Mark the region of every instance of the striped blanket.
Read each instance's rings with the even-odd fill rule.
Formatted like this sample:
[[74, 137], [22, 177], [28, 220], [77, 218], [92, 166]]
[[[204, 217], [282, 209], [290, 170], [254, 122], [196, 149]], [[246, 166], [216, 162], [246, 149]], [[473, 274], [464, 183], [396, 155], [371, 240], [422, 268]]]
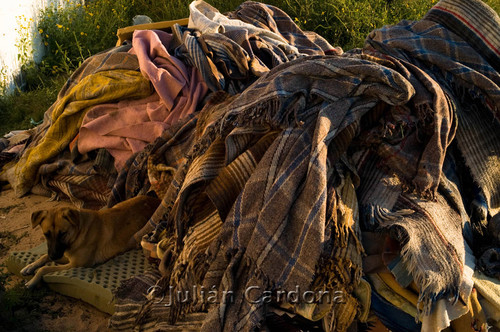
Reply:
[[[500, 24], [497, 15], [478, 1], [442, 0], [419, 22], [405, 22], [373, 31], [362, 50], [353, 50], [341, 56], [309, 56], [284, 63], [272, 69], [240, 94], [233, 97], [221, 96], [195, 116], [187, 132], [180, 133], [188, 153], [167, 158], [169, 146], [178, 147], [175, 140], [164, 139], [154, 149], [162, 153], [149, 155], [148, 166], [163, 165], [165, 182], [160, 182], [162, 171], [148, 171], [163, 199], [161, 207], [138, 237], [155, 228], [143, 241], [156, 245], [155, 252], [160, 258], [161, 279], [155, 284], [159, 289], [184, 292], [194, 285], [199, 289], [225, 291], [235, 295], [229, 302], [206, 303], [200, 299], [175, 304], [163, 317], [173, 323], [192, 312], [207, 311], [201, 330], [252, 330], [265, 325], [267, 312], [273, 307], [292, 311], [310, 319], [322, 319], [331, 330], [344, 331], [352, 323], [359, 309], [359, 299], [353, 295], [361, 275], [360, 227], [388, 234], [400, 244], [403, 264], [419, 291], [416, 309], [424, 330], [442, 329], [451, 320], [467, 312], [472, 286], [471, 271], [475, 264], [467, 262], [462, 228], [471, 209], [462, 203], [473, 200], [462, 195], [460, 178], [447, 171], [449, 159], [464, 157], [468, 168], [487, 200], [489, 214], [495, 214], [497, 188], [488, 164], [499, 154], [483, 155], [492, 145], [495, 152], [497, 142], [488, 141], [497, 125], [496, 119], [485, 134], [475, 134], [482, 146], [470, 144], [471, 130], [486, 125], [480, 118], [495, 119], [498, 112], [498, 36]], [[251, 287], [261, 290], [339, 290], [346, 295], [343, 302], [324, 306], [319, 303], [292, 305], [275, 301], [247, 301], [245, 290]], [[159, 297], [143, 301], [140, 311], [126, 312], [126, 302], [120, 302], [120, 314], [111, 318], [113, 326], [132, 329], [135, 316], [150, 323]], [[263, 17], [246, 20], [259, 27]], [[464, 156], [476, 148], [474, 160]], [[493, 27], [482, 34], [484, 24]], [[455, 139], [458, 149], [449, 149]]]
[[[255, 27], [272, 32], [282, 37], [290, 45], [297, 49], [297, 53], [302, 55], [341, 54], [343, 50], [339, 47], [333, 47], [326, 39], [314, 32], [304, 31], [291, 19], [289, 15], [279, 8], [271, 5], [252, 1], [246, 1], [233, 11], [227, 14], [229, 18], [238, 19]], [[251, 37], [257, 40], [258, 33], [253, 33], [253, 31], [248, 31], [246, 38]], [[235, 37], [235, 39], [241, 46], [244, 34], [239, 33], [239, 38]], [[285, 58], [280, 61], [284, 62]]]
[[[319, 36], [301, 31], [281, 9], [248, 1], [226, 17], [201, 0], [193, 2], [191, 25], [200, 31], [173, 26], [173, 36], [180, 45], [172, 61], [181, 66], [181, 60], [199, 69], [211, 91], [199, 112], [195, 101], [178, 112], [183, 114], [152, 143], [129, 158], [118, 175], [114, 174], [110, 154], [102, 150], [74, 157], [68, 149], [88, 109], [98, 104], [152, 96], [151, 81], [159, 96], [172, 105], [178, 100], [145, 68], [142, 76], [136, 55], [115, 50], [91, 57], [74, 73], [51, 108], [18, 163], [5, 166], [2, 178], [9, 178], [18, 195], [26, 194], [40, 177], [43, 187], [69, 195], [78, 204], [103, 205], [106, 198], [108, 206], [153, 190], [163, 201], [136, 239], [158, 260], [159, 270], [127, 281], [116, 293], [116, 312], [109, 325], [116, 329], [168, 330], [187, 329], [246, 331], [266, 327], [269, 311], [284, 312], [321, 322], [326, 331], [346, 331], [360, 315], [363, 297], [359, 295], [363, 250], [361, 232], [377, 232], [397, 243], [403, 272], [414, 281], [420, 295], [402, 323], [416, 315], [425, 331], [439, 330], [467, 311], [471, 296], [473, 263], [466, 260], [467, 245], [461, 231], [467, 223], [482, 225], [500, 210], [500, 118], [500, 18], [478, 0], [441, 0], [421, 21], [401, 23], [372, 31], [363, 49], [342, 53]], [[293, 292], [342, 294], [341, 301], [291, 301], [276, 294]], [[219, 297], [231, 293], [231, 299], [208, 300], [206, 294], [215, 289]], [[184, 72], [180, 70], [175, 91], [185, 89]], [[374, 305], [384, 305], [384, 297], [376, 293]], [[206, 89], [201, 86], [195, 99], [200, 99]], [[474, 190], [462, 190], [474, 181]], [[184, 301], [174, 294], [186, 294]]]
[[[321, 306], [317, 303], [307, 310], [309, 318], [320, 319], [326, 317], [340, 331], [347, 329], [356, 315], [358, 304], [352, 293], [359, 281], [362, 249], [359, 240], [357, 203], [354, 190], [355, 172], [343, 155], [357, 131], [361, 117], [381, 100], [392, 105], [403, 105], [413, 96], [414, 90], [407, 80], [395, 70], [382, 66], [385, 60], [360, 55], [348, 57], [305, 57], [285, 64], [272, 70], [240, 95], [204, 108], [199, 115], [194, 142], [185, 163], [179, 167], [164, 197], [162, 205], [151, 219], [163, 222], [153, 235], [158, 242], [163, 279], [160, 285], [173, 287], [174, 293], [196, 285], [234, 293], [234, 302], [211, 306], [203, 330], [235, 329], [248, 331], [265, 320], [265, 303], [252, 304], [244, 299], [245, 289], [250, 286], [272, 291], [301, 289], [319, 291], [345, 291], [347, 301]], [[173, 321], [191, 311], [206, 307], [206, 303], [178, 303], [170, 313]]]
[[498, 178], [500, 170], [499, 128], [497, 123], [500, 119], [500, 76], [499, 72], [500, 46], [500, 20], [497, 13], [480, 1], [467, 1], [449, 0], [439, 2], [421, 21], [415, 22], [404, 21], [395, 26], [373, 31], [367, 39], [367, 49], [373, 48], [402, 60], [410, 62], [431, 77], [435, 84], [440, 85], [449, 100], [442, 103], [453, 104], [459, 122], [465, 125], [458, 125], [457, 142], [473, 177], [480, 185], [486, 197], [491, 215], [495, 215], [500, 207], [500, 189], [493, 179]]
[[[411, 81], [417, 92], [406, 108], [389, 108], [379, 121], [385, 123], [360, 136], [376, 148], [376, 162], [370, 166], [369, 158], [358, 163], [363, 186], [359, 190], [363, 216], [381, 229], [388, 229], [402, 244], [402, 257], [420, 291], [418, 309], [423, 310], [423, 326], [428, 328], [436, 303], [444, 297], [461, 298], [466, 304], [472, 288], [472, 277], [464, 273], [465, 253], [462, 229], [468, 218], [466, 210], [471, 214], [473, 223], [479, 223], [483, 220], [475, 220], [474, 206], [463, 206], [463, 202], [472, 202], [474, 198], [461, 182], [452, 183], [442, 172], [445, 157], [464, 159], [467, 166], [462, 177], [472, 176], [486, 200], [486, 212], [480, 219], [497, 214], [499, 192], [498, 181], [500, 161], [499, 134], [500, 76], [498, 72], [500, 37], [500, 19], [496, 13], [479, 1], [441, 0], [422, 20], [415, 22], [404, 21], [396, 25], [373, 31], [366, 40], [365, 51], [372, 54], [383, 54], [406, 67]], [[410, 215], [393, 219], [385, 213], [408, 210], [415, 211]], [[419, 194], [428, 189], [432, 201], [423, 200]], [[375, 175], [373, 167], [381, 167], [384, 171], [382, 177]], [[458, 154], [448, 147], [454, 138], [458, 149]], [[444, 327], [458, 315], [448, 313]], [[423, 138], [431, 143], [424, 146], [420, 143]], [[408, 183], [408, 179], [414, 177], [413, 183]], [[448, 310], [452, 302], [447, 302]]]
[[43, 195], [59, 200], [65, 198], [69, 199], [76, 207], [98, 210], [105, 206], [111, 192], [111, 188], [116, 179], [116, 172], [113, 162], [113, 157], [104, 149], [99, 149], [85, 156], [79, 155], [75, 147], [70, 151], [66, 151], [58, 156], [57, 160], [43, 164], [39, 169], [38, 173], [41, 181], [32, 188], [32, 192]]

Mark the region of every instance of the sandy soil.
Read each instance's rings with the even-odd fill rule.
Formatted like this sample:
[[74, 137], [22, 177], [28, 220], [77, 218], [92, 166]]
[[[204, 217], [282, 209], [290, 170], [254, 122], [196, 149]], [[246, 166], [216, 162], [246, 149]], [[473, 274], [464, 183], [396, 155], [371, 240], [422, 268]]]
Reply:
[[[18, 328], [10, 330], [43, 331], [108, 331], [107, 326], [109, 315], [98, 310], [92, 306], [81, 301], [52, 292], [43, 284], [41, 289], [36, 290], [37, 294], [43, 294], [36, 297], [36, 315], [32, 312], [23, 312], [23, 307], [12, 314], [18, 324]], [[46, 197], [34, 195], [30, 195], [22, 198], [17, 198], [11, 189], [0, 192], [0, 272], [6, 277], [7, 271], [3, 264], [11, 252], [30, 249], [39, 245], [44, 242], [44, 238], [39, 227], [32, 229], [30, 221], [31, 213], [36, 210], [65, 205], [70, 205], [70, 203], [61, 201], [57, 202], [51, 201]], [[9, 280], [7, 284], [7, 290], [24, 281], [14, 275], [9, 275]], [[6, 328], [0, 326], [0, 331]]]

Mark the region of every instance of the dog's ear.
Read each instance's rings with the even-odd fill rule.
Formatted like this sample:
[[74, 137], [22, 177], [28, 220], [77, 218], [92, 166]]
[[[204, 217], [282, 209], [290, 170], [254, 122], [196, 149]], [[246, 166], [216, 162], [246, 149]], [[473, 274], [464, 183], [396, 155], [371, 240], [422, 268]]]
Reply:
[[79, 210], [73, 208], [69, 208], [69, 207], [65, 209], [63, 213], [63, 218], [69, 222], [72, 225], [76, 227], [79, 226], [80, 220], [80, 215]]
[[40, 224], [45, 216], [46, 216], [48, 211], [46, 210], [40, 210], [32, 213], [31, 218], [31, 222], [32, 228], [34, 228]]

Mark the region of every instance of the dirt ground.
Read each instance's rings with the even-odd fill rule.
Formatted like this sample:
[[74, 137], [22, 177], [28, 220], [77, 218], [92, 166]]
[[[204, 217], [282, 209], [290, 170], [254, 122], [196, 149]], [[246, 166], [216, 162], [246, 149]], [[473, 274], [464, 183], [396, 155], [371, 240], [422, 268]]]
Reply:
[[92, 306], [81, 301], [55, 293], [43, 285], [31, 292], [24, 289], [23, 280], [7, 272], [4, 263], [12, 251], [18, 251], [30, 249], [39, 245], [44, 242], [44, 238], [39, 228], [32, 229], [30, 221], [31, 213], [36, 210], [71, 204], [63, 201], [50, 201], [47, 197], [31, 195], [20, 198], [16, 197], [12, 189], [0, 191], [0, 331], [7, 331], [93, 331], [107, 331], [109, 315], [98, 310]]

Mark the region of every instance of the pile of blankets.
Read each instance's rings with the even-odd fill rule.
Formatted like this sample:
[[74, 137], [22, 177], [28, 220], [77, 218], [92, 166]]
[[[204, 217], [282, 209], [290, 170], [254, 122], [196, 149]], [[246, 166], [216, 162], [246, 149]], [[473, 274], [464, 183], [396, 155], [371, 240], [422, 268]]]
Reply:
[[116, 310], [109, 325], [116, 330], [281, 330], [354, 331], [382, 325], [394, 331], [485, 331], [500, 324], [500, 16], [479, 0], [440, 0], [421, 21], [403, 21], [371, 32], [363, 48], [344, 52], [315, 33], [302, 31], [281, 9], [249, 0], [225, 16], [201, 0], [191, 3], [188, 27], [174, 25], [170, 31], [136, 31], [130, 43], [91, 57], [73, 74], [40, 126], [4, 144], [2, 179], [8, 181], [19, 196], [33, 192], [68, 198], [81, 207], [102, 208], [142, 194], [158, 195], [163, 201], [146, 226], [134, 236], [154, 263], [148, 273], [128, 280], [115, 292]]

